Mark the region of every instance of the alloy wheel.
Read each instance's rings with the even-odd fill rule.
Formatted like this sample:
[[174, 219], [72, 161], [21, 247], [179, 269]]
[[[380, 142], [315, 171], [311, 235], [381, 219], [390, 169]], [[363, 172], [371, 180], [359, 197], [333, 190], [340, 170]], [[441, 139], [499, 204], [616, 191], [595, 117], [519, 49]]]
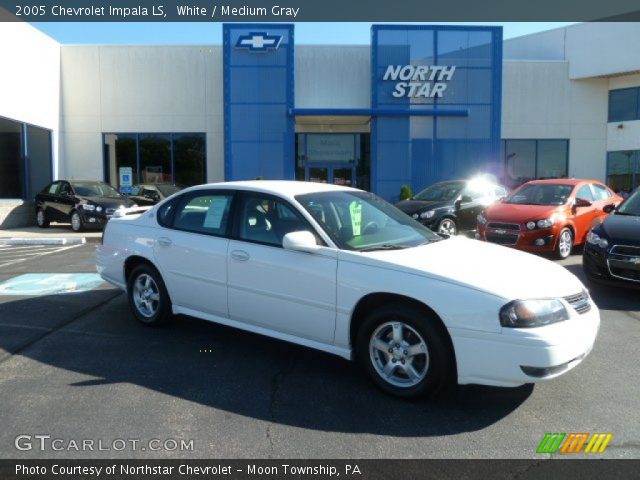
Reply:
[[42, 210], [38, 210], [37, 213], [36, 218], [38, 226], [44, 226], [45, 220], [44, 213]]
[[445, 219], [441, 221], [439, 225], [438, 232], [441, 233], [452, 236], [456, 234], [457, 230], [456, 226], [454, 221], [450, 219]]
[[136, 308], [141, 315], [146, 318], [151, 318], [157, 313], [160, 303], [160, 291], [154, 279], [149, 275], [145, 273], [138, 276], [134, 282], [133, 293], [133, 299]]
[[73, 230], [78, 232], [81, 228], [81, 219], [78, 213], [74, 212], [72, 215], [71, 220], [71, 225]]
[[558, 249], [561, 257], [564, 258], [568, 257], [570, 255], [572, 247], [572, 236], [569, 230], [565, 229], [561, 234], [559, 240], [559, 244]]
[[380, 325], [371, 335], [369, 347], [371, 361], [377, 374], [386, 382], [397, 387], [407, 388], [415, 386], [425, 378], [429, 367], [429, 352], [426, 342], [416, 330], [405, 323], [398, 321], [391, 321]]

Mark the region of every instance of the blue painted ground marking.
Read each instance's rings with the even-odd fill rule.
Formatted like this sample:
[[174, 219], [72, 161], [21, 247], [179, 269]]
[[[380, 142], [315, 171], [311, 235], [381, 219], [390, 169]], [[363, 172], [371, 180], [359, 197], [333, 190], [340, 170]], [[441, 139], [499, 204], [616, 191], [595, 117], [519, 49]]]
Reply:
[[104, 282], [98, 274], [92, 273], [70, 274], [59, 274], [45, 273], [43, 274], [25, 274], [17, 276], [0, 283], [0, 295], [30, 296], [53, 295], [82, 292], [94, 289]]

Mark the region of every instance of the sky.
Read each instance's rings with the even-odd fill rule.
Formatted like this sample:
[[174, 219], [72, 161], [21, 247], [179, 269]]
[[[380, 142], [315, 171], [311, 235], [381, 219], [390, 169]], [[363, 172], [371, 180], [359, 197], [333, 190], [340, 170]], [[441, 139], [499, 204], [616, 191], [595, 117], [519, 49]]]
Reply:
[[[100, 23], [51, 22], [32, 24], [62, 44], [222, 44], [222, 25], [218, 23], [194, 23], [190, 22], [176, 23], [140, 23], [136, 22]], [[295, 23], [296, 44], [370, 44], [370, 23], [346, 23]], [[543, 22], [479, 23], [461, 22], [456, 25], [490, 25], [503, 27], [505, 39], [560, 27], [573, 24], [569, 22]]]

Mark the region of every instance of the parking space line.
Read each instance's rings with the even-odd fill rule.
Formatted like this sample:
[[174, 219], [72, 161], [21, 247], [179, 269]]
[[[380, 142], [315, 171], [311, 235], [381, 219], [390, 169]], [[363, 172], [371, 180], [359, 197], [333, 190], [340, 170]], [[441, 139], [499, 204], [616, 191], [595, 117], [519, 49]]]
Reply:
[[0, 268], [1, 268], [17, 264], [39, 256], [44, 256], [53, 253], [63, 252], [64, 251], [81, 246], [82, 245], [77, 245], [65, 246], [60, 248], [56, 248], [51, 250], [40, 252], [36, 255], [25, 257], [25, 254], [21, 257], [14, 259], [8, 261], [0, 264]]

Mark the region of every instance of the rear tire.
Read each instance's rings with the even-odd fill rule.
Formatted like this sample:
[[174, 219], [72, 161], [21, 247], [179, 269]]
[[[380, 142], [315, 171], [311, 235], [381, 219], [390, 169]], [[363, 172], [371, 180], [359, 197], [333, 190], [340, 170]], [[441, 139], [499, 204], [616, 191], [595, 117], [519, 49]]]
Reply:
[[48, 228], [51, 222], [47, 219], [45, 211], [41, 208], [38, 208], [36, 212], [36, 223], [39, 228]]
[[149, 326], [158, 326], [166, 323], [171, 319], [172, 313], [171, 304], [166, 287], [158, 271], [150, 265], [146, 264], [142, 264], [134, 269], [128, 279], [127, 284], [127, 294], [130, 307], [135, 317], [143, 324]]
[[406, 398], [437, 394], [446, 386], [453, 383], [455, 370], [453, 353], [445, 333], [435, 319], [431, 318], [415, 306], [395, 303], [376, 310], [367, 317], [358, 332], [356, 344], [357, 358], [376, 386], [393, 395]]
[[558, 242], [554, 253], [556, 258], [561, 260], [569, 257], [571, 253], [573, 246], [573, 235], [570, 229], [565, 227], [560, 233], [558, 237]]

